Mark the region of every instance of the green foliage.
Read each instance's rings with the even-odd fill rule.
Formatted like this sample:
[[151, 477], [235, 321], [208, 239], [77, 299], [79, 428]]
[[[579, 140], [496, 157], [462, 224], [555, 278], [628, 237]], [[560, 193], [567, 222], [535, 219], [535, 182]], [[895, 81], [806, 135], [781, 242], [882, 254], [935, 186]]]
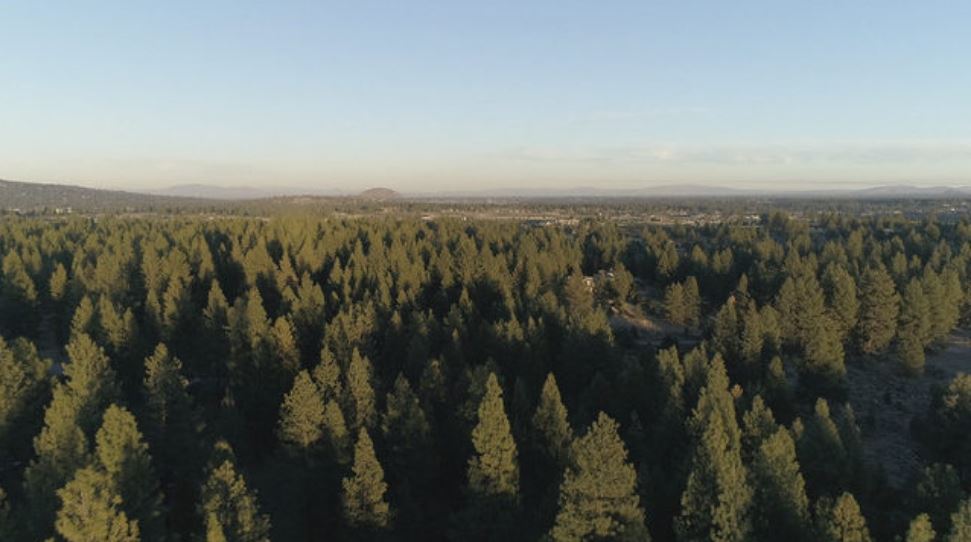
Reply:
[[48, 284], [48, 291], [50, 298], [54, 301], [62, 301], [65, 297], [67, 293], [68, 283], [68, 276], [65, 267], [59, 261], [55, 266], [55, 267], [50, 276]]
[[69, 542], [89, 542], [94, 541], [117, 542], [137, 542], [141, 541], [138, 522], [128, 518], [122, 508], [122, 499], [106, 473], [89, 468], [79, 470], [71, 481], [62, 489], [57, 492], [62, 504], [57, 514], [56, 527], [58, 534]]
[[688, 309], [685, 297], [684, 286], [680, 283], [672, 283], [664, 290], [663, 307], [666, 318], [676, 325], [686, 325], [689, 320]]
[[70, 362], [64, 365], [63, 371], [67, 381], [62, 385], [64, 391], [71, 399], [76, 409], [76, 421], [87, 432], [93, 431], [99, 420], [99, 415], [111, 400], [118, 396], [119, 392], [115, 374], [105, 353], [89, 336], [82, 334], [74, 337], [66, 348]]
[[468, 474], [469, 490], [472, 494], [486, 496], [500, 496], [517, 499], [519, 487], [519, 472], [517, 458], [517, 447], [510, 430], [510, 426], [503, 403], [502, 390], [494, 373], [489, 375], [486, 385], [486, 389], [478, 410], [478, 422], [472, 432], [472, 441], [475, 452], [468, 464]]
[[306, 452], [322, 438], [324, 430], [325, 404], [317, 386], [306, 371], [300, 371], [295, 378], [292, 389], [285, 397], [281, 406], [278, 434], [282, 443], [297, 452]]
[[814, 415], [808, 420], [804, 432], [796, 438], [800, 462], [806, 473], [814, 494], [834, 494], [843, 489], [853, 474], [853, 466], [850, 452], [836, 423], [832, 418], [828, 402], [820, 397], [815, 404]]
[[816, 322], [816, 327], [805, 344], [805, 362], [801, 372], [801, 379], [813, 389], [826, 393], [841, 390], [846, 372], [844, 360], [844, 350], [834, 323], [828, 316], [823, 315]]
[[[582, 215], [580, 223], [477, 219], [494, 211], [476, 204], [307, 202], [298, 213], [285, 202], [238, 204], [233, 213], [67, 217], [4, 217], [0, 222], [0, 464], [0, 483], [7, 488], [18, 539], [43, 540], [54, 535], [58, 508], [74, 519], [82, 488], [108, 524], [138, 525], [140, 538], [225, 541], [269, 538], [269, 521], [255, 506], [258, 487], [278, 540], [324, 539], [330, 536], [411, 540], [536, 540], [556, 525], [560, 490], [572, 495], [559, 531], [563, 539], [646, 538], [646, 532], [622, 528], [618, 514], [641, 526], [647, 515], [654, 539], [811, 539], [808, 499], [855, 491], [880, 539], [904, 532], [904, 520], [925, 512], [943, 537], [970, 480], [971, 386], [963, 376], [933, 392], [928, 414], [911, 424], [933, 466], [919, 476], [911, 495], [884, 484], [849, 409], [837, 404], [862, 388], [846, 385], [845, 355], [882, 354], [889, 348], [917, 372], [923, 354], [942, 347], [971, 301], [965, 288], [971, 259], [971, 224], [962, 216], [910, 218], [941, 203], [907, 202], [908, 213], [893, 213], [897, 204], [869, 202], [742, 202], [615, 202], [593, 205], [517, 203], [509, 216]], [[341, 479], [353, 481], [361, 430], [365, 428], [388, 484], [378, 500], [397, 511], [381, 532], [341, 519]], [[664, 338], [624, 324], [641, 307], [616, 305], [631, 296], [633, 278], [624, 269], [632, 269], [645, 306], [660, 304], [675, 325]], [[583, 462], [572, 453], [594, 430], [575, 440], [570, 422], [590, 423], [600, 410], [629, 419], [621, 434], [588, 447]], [[676, 212], [723, 217], [703, 224], [636, 223], [649, 214], [660, 216]], [[228, 438], [241, 451], [238, 462], [225, 449], [205, 468], [199, 447]], [[23, 331], [54, 359], [68, 338], [69, 363], [51, 365], [28, 341], [9, 338]], [[73, 510], [57, 496], [79, 476]], [[506, 405], [499, 382], [514, 384]], [[701, 288], [712, 308], [702, 318]], [[139, 423], [124, 411], [111, 403], [130, 405]], [[212, 483], [200, 492], [200, 472]], [[809, 402], [826, 396], [814, 413]]]
[[353, 475], [344, 479], [342, 483], [342, 500], [343, 516], [348, 525], [354, 528], [368, 530], [382, 530], [388, 528], [391, 520], [391, 511], [385, 496], [388, 487], [384, 480], [384, 471], [375, 455], [373, 444], [366, 430], [361, 428], [354, 450], [354, 457], [352, 469]]
[[818, 535], [818, 540], [826, 542], [871, 542], [871, 537], [866, 522], [854, 497], [848, 493], [843, 493], [837, 499], [823, 498], [817, 503], [816, 516]]
[[687, 484], [681, 499], [682, 509], [675, 526], [680, 540], [744, 541], [748, 539], [751, 531], [750, 511], [752, 492], [747, 482], [748, 472], [742, 462], [741, 453], [740, 431], [736, 420], [733, 399], [728, 390], [728, 381], [722, 361], [717, 357], [711, 362], [705, 387], [702, 390], [690, 422], [695, 443]]
[[532, 419], [532, 426], [540, 442], [539, 443], [547, 458], [562, 467], [568, 463], [570, 446], [573, 439], [573, 432], [568, 420], [566, 407], [564, 406], [553, 374], [549, 373], [544, 383], [536, 409]]
[[571, 461], [560, 487], [559, 508], [550, 537], [557, 542], [571, 542], [585, 540], [645, 541], [650, 539], [644, 523], [644, 516], [636, 489], [637, 477], [635, 469], [627, 460], [627, 450], [619, 436], [617, 423], [601, 412], [597, 419], [583, 436], [574, 441], [571, 447]]
[[[209, 471], [208, 478], [202, 486], [200, 496], [199, 515], [205, 518], [207, 541], [222, 539], [228, 542], [269, 542], [270, 523], [269, 517], [260, 513], [255, 492], [249, 490], [243, 477], [237, 473], [231, 451], [221, 453], [217, 445], [217, 451], [214, 455], [213, 467]], [[228, 445], [223, 444], [223, 449], [228, 449]]]
[[73, 472], [87, 463], [89, 438], [100, 421], [100, 413], [118, 394], [113, 372], [103, 351], [87, 335], [81, 334], [74, 337], [67, 347], [70, 362], [64, 365], [65, 381], [54, 386], [53, 396], [44, 414], [44, 428], [34, 440], [35, 457], [27, 468], [24, 476], [25, 492], [30, 503], [30, 522], [34, 533], [41, 537], [48, 533], [56, 506], [55, 492], [71, 479]]
[[964, 498], [965, 493], [961, 485], [961, 481], [955, 468], [951, 465], [937, 463], [924, 468], [920, 473], [915, 485], [914, 508], [929, 514], [931, 522], [938, 530], [945, 532], [950, 524], [950, 516]]
[[349, 460], [350, 446], [350, 434], [340, 407], [335, 400], [329, 400], [324, 404], [323, 431], [329, 455], [333, 459], [338, 463], [344, 464]]
[[931, 334], [931, 308], [923, 288], [916, 278], [907, 285], [903, 296], [897, 331], [897, 353], [906, 372], [912, 375], [920, 375], [923, 371], [925, 361], [924, 346], [929, 342]]
[[857, 297], [857, 285], [853, 278], [841, 264], [831, 263], [826, 269], [823, 275], [823, 286], [830, 315], [838, 324], [838, 328], [841, 338], [845, 340], [856, 326], [859, 313], [859, 301]]
[[368, 358], [363, 356], [355, 349], [352, 354], [347, 369], [345, 387], [345, 410], [348, 414], [350, 428], [355, 432], [362, 428], [369, 428], [373, 426], [376, 420], [377, 413], [375, 403], [375, 394], [371, 382], [372, 367]]
[[971, 539], [971, 498], [962, 502], [956, 511], [951, 515], [951, 526], [946, 538], [946, 542], [964, 542]]
[[49, 361], [40, 359], [36, 349], [28, 340], [21, 338], [9, 344], [0, 336], [0, 443], [6, 443], [17, 437], [23, 437], [27, 435], [17, 435], [16, 430], [23, 424], [30, 422], [24, 419], [32, 417], [32, 411], [36, 412], [40, 407], [39, 403], [47, 386], [47, 372], [50, 365]]
[[432, 442], [432, 432], [430, 423], [408, 381], [403, 375], [399, 374], [395, 381], [394, 388], [387, 396], [386, 409], [381, 421], [381, 430], [390, 452], [390, 462], [396, 464], [398, 472], [406, 473], [411, 469], [420, 469], [430, 457]]
[[519, 501], [519, 474], [518, 451], [504, 407], [502, 390], [494, 373], [489, 373], [477, 413], [477, 422], [472, 432], [473, 456], [467, 461], [467, 506], [454, 518], [456, 537], [471, 540], [503, 540], [512, 535], [512, 530], [516, 524]]
[[148, 448], [136, 426], [135, 418], [125, 409], [112, 405], [104, 413], [103, 422], [95, 437], [96, 444], [93, 467], [103, 474], [112, 492], [120, 498], [119, 509], [140, 526], [143, 540], [164, 540], [162, 524], [161, 503], [158, 479], [151, 464]]
[[178, 358], [171, 356], [165, 344], [160, 343], [152, 355], [145, 360], [145, 374], [143, 388], [145, 410], [144, 415], [146, 436], [152, 441], [157, 448], [168, 448], [173, 450], [184, 449], [191, 434], [190, 420], [192, 408], [191, 399], [188, 393], [188, 382], [182, 373], [182, 363]]
[[923, 423], [922, 432], [925, 440], [941, 461], [954, 464], [964, 484], [971, 482], [971, 374], [960, 373], [945, 387], [934, 392], [928, 414]]
[[39, 318], [38, 310], [38, 294], [34, 281], [30, 275], [26, 266], [19, 253], [15, 250], [10, 250], [0, 260], [0, 307], [0, 329], [8, 329], [13, 336], [24, 335], [33, 335], [36, 331], [36, 324]]
[[883, 351], [890, 343], [896, 333], [897, 319], [900, 308], [900, 298], [895, 289], [893, 280], [882, 265], [875, 265], [867, 268], [862, 279], [860, 295], [860, 315], [857, 330], [857, 343], [859, 350], [865, 354], [873, 354]]
[[927, 514], [920, 514], [910, 522], [904, 542], [934, 542], [936, 533]]
[[754, 526], [758, 539], [767, 540], [775, 538], [789, 540], [809, 540], [807, 533], [810, 527], [809, 504], [805, 488], [805, 483], [796, 456], [795, 445], [788, 431], [780, 428], [759, 444], [752, 463], [752, 476], [754, 493], [753, 508]]
[[761, 396], [757, 395], [753, 400], [750, 409], [743, 414], [742, 433], [741, 439], [743, 456], [746, 460], [750, 460], [762, 444], [779, 429], [771, 410], [767, 407]]

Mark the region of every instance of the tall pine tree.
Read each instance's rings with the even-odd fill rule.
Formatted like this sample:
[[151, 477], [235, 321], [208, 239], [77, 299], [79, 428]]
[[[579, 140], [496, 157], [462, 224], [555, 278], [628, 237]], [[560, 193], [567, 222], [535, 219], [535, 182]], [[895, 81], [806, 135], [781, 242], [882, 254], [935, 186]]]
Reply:
[[299, 372], [294, 380], [293, 386], [289, 393], [285, 396], [281, 408], [278, 426], [278, 434], [281, 442], [293, 452], [305, 454], [322, 438], [324, 429], [325, 405], [319, 389], [306, 370]]
[[860, 309], [860, 315], [857, 327], [857, 342], [859, 350], [865, 354], [874, 354], [882, 351], [888, 346], [895, 335], [900, 302], [900, 298], [896, 291], [892, 278], [881, 263], [867, 268], [863, 276], [860, 295], [861, 302]]
[[79, 470], [68, 484], [57, 492], [62, 504], [57, 514], [55, 526], [59, 535], [68, 542], [141, 542], [138, 522], [129, 518], [122, 509], [122, 499], [106, 473], [92, 468], [85, 468]]
[[825, 542], [870, 542], [871, 538], [865, 519], [855, 498], [849, 493], [844, 493], [834, 500], [824, 496], [817, 505], [816, 515], [818, 540]]
[[385, 497], [388, 487], [384, 479], [384, 471], [377, 459], [372, 442], [366, 430], [362, 428], [359, 433], [355, 449], [352, 469], [353, 475], [344, 479], [342, 483], [342, 502], [343, 516], [348, 525], [360, 534], [368, 534], [368, 538], [373, 537], [374, 532], [386, 530], [391, 523], [391, 513], [389, 505]]
[[495, 373], [490, 373], [487, 378], [484, 392], [478, 408], [477, 423], [472, 432], [473, 456], [469, 459], [467, 471], [468, 483], [468, 502], [465, 511], [457, 518], [459, 522], [458, 529], [463, 537], [470, 540], [500, 540], [509, 536], [513, 526], [519, 502], [519, 477], [518, 452], [505, 411], [502, 391]]
[[687, 485], [682, 496], [682, 511], [676, 522], [676, 530], [680, 540], [707, 540], [739, 542], [747, 540], [751, 532], [750, 512], [752, 492], [747, 483], [747, 472], [742, 462], [740, 435], [732, 397], [728, 389], [728, 380], [722, 361], [717, 356], [710, 365], [706, 385], [702, 390], [690, 422], [695, 444]]
[[646, 541], [650, 539], [645, 524], [644, 515], [636, 488], [637, 476], [635, 469], [627, 460], [627, 450], [618, 433], [618, 424], [602, 411], [586, 433], [571, 444], [571, 461], [560, 488], [559, 509], [550, 536], [555, 542], [576, 542], [587, 540]]
[[207, 536], [212, 537], [207, 542], [220, 538], [229, 542], [269, 542], [270, 524], [269, 517], [260, 512], [255, 492], [249, 489], [243, 477], [237, 473], [231, 448], [224, 441], [217, 444], [209, 474], [201, 489], [198, 513], [204, 519]]

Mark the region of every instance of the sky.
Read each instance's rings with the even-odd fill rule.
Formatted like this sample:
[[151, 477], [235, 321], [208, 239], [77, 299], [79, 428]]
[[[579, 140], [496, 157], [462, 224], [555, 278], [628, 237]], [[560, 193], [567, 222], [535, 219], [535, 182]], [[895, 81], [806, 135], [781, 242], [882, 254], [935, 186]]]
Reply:
[[182, 184], [353, 190], [377, 185], [413, 191], [591, 187], [632, 188], [685, 183], [754, 188], [812, 188], [893, 184], [971, 186], [971, 1], [753, 1], [695, 0], [647, 1], [330, 1], [0, 2], [0, 178], [144, 190]]

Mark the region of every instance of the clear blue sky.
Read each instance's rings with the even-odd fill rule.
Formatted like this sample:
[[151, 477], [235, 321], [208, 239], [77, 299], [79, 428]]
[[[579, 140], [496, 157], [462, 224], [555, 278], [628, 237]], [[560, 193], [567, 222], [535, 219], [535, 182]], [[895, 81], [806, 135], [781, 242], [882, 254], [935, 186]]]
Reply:
[[971, 184], [971, 1], [602, 1], [282, 2], [207, 1], [129, 2], [0, 2], [0, 178], [139, 188], [199, 182], [223, 185], [278, 185], [349, 189], [382, 184], [404, 190], [595, 186], [626, 187], [685, 182], [742, 186], [818, 186], [836, 183]]

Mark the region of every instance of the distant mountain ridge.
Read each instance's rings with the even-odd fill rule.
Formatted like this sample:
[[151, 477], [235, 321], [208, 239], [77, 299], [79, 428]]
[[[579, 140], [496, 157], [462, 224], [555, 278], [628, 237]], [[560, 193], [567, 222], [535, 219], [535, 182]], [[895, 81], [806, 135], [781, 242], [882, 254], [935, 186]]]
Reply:
[[290, 196], [322, 196], [329, 197], [350, 195], [340, 190], [282, 186], [265, 188], [246, 186], [224, 186], [201, 184], [183, 184], [162, 189], [146, 191], [147, 194], [169, 196], [200, 198], [220, 200], [251, 200]]
[[258, 201], [290, 196], [301, 196], [325, 198], [343, 197], [377, 201], [393, 201], [406, 197], [416, 200], [548, 199], [699, 198], [742, 197], [877, 199], [917, 198], [924, 199], [947, 198], [971, 198], [971, 186], [945, 186], [923, 187], [907, 185], [889, 185], [858, 189], [760, 190], [688, 184], [680, 185], [664, 185], [625, 189], [601, 189], [590, 187], [555, 189], [536, 188], [422, 192], [402, 194], [390, 188], [372, 188], [356, 194], [300, 188], [265, 189], [242, 187], [222, 187], [206, 185], [182, 185], [150, 193], [89, 188], [73, 185], [46, 183], [32, 183], [0, 180], [0, 209], [15, 209], [26, 210], [68, 208], [80, 211], [101, 210], [184, 208], [211, 208], [223, 202]]
[[155, 208], [167, 206], [179, 206], [186, 207], [207, 205], [206, 200], [187, 198], [148, 195], [131, 192], [90, 188], [72, 185], [47, 183], [34, 183], [0, 180], [0, 209], [26, 211], [44, 209], [76, 210], [81, 211], [139, 209]]
[[358, 198], [363, 199], [383, 201], [384, 200], [394, 200], [403, 198], [401, 194], [391, 189], [378, 187], [379, 188], [372, 188], [364, 191], [357, 195]]

